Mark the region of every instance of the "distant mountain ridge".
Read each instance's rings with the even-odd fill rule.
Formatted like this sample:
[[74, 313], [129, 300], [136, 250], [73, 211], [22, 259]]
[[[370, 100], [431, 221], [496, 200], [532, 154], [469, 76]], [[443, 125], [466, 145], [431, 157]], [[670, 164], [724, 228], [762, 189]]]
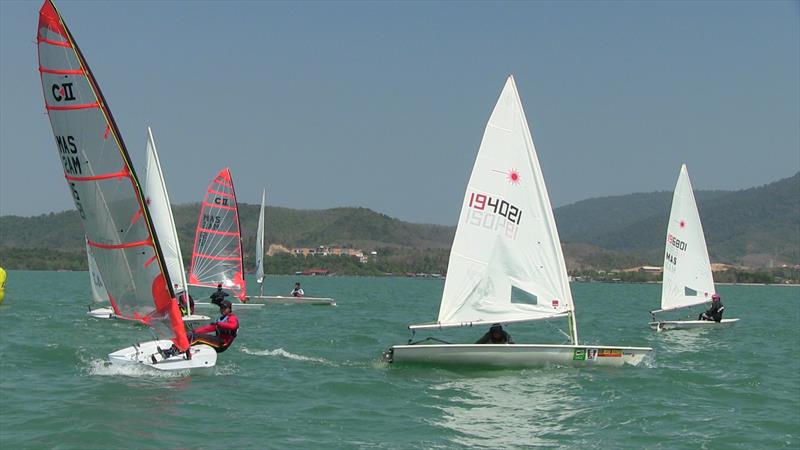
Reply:
[[[738, 191], [695, 191], [712, 262], [719, 262], [756, 267], [800, 263], [800, 171], [793, 176], [766, 185]], [[555, 209], [555, 216], [569, 268], [619, 268], [642, 264], [661, 265], [664, 249], [663, 245], [672, 192], [652, 192], [589, 199]], [[446, 267], [429, 267], [446, 264], [446, 254], [453, 240], [456, 227], [405, 222], [365, 208], [345, 207], [322, 210], [299, 210], [277, 207], [266, 207], [266, 243], [292, 247], [330, 245], [360, 248], [364, 250], [391, 249], [411, 261], [427, 258], [428, 270], [446, 271]], [[84, 260], [83, 233], [77, 213], [72, 210], [32, 217], [0, 216], [0, 264], [8, 266], [5, 255], [15, 254], [14, 260], [29, 259], [36, 255], [71, 255]], [[190, 256], [200, 204], [172, 205], [184, 257]], [[246, 261], [253, 258], [259, 205], [240, 204], [240, 217]], [[46, 268], [60, 268], [57, 262], [48, 261]]]

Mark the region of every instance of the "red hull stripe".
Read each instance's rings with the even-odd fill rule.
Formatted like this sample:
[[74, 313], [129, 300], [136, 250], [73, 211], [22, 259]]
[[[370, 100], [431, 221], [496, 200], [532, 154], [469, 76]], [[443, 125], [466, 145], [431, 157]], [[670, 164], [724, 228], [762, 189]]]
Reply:
[[239, 257], [221, 257], [196, 253], [192, 256], [199, 258], [215, 260], [222, 261], [239, 261], [242, 259]]
[[123, 171], [125, 170], [119, 172], [100, 175], [78, 177], [65, 174], [65, 179], [72, 181], [83, 182], [96, 181], [115, 178], [124, 178], [128, 177], [127, 171]]
[[90, 240], [87, 240], [90, 246], [93, 247], [105, 249], [114, 250], [124, 249], [142, 246], [152, 246], [152, 244], [149, 240], [145, 240], [120, 244], [103, 244], [94, 242]]
[[46, 105], [46, 110], [57, 110], [55, 111], [64, 110], [74, 110], [85, 109], [100, 108], [100, 104], [96, 102], [92, 103], [74, 105], [56, 106]]
[[237, 237], [239, 236], [239, 232], [227, 232], [223, 231], [213, 230], [202, 228], [198, 228], [198, 231], [207, 233], [212, 234]]
[[72, 45], [68, 42], [64, 42], [51, 40], [41, 36], [38, 36], [38, 39], [37, 39], [39, 43], [45, 43], [51, 45], [69, 48], [72, 48]]
[[52, 69], [41, 67], [39, 67], [39, 71], [43, 73], [55, 74], [60, 75], [85, 75], [84, 70], [80, 69], [60, 70], [56, 69]]
[[203, 202], [204, 206], [211, 208], [216, 208], [232, 210], [236, 210], [236, 207], [229, 206], [225, 205], [220, 205], [207, 202]]

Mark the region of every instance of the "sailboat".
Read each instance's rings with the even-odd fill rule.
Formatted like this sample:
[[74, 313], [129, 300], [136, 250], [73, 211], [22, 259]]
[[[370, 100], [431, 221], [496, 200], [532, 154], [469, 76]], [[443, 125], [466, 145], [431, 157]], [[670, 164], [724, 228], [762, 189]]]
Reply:
[[[86, 238], [86, 249], [93, 304], [98, 306], [89, 310], [87, 314], [92, 317], [96, 318], [107, 319], [114, 317], [114, 312], [110, 305], [109, 296], [104, 285], [103, 280], [92, 252], [92, 248], [89, 244], [88, 238]], [[109, 305], [109, 306], [99, 306], [100, 305]]]
[[[113, 364], [145, 365], [160, 370], [188, 369], [215, 366], [217, 355], [214, 349], [206, 345], [190, 346], [181, 317], [151, 214], [125, 144], [107, 103], [83, 55], [52, 0], [45, 0], [40, 10], [37, 34], [39, 69], [46, 108], [54, 134], [66, 181], [113, 308], [118, 315], [140, 321], [152, 327], [160, 339], [137, 344], [110, 354], [109, 358]], [[169, 348], [174, 344], [181, 353], [165, 358], [159, 350]]]
[[[148, 135], [146, 149], [146, 158], [144, 190], [145, 200], [149, 207], [157, 236], [160, 242], [163, 256], [176, 298], [185, 297], [187, 304], [189, 294], [183, 261], [176, 228], [170, 202], [151, 127], [147, 127]], [[209, 317], [204, 315], [186, 314], [182, 316], [183, 322], [209, 321]]]
[[256, 237], [256, 272], [257, 282], [260, 288], [260, 295], [247, 298], [255, 302], [270, 304], [301, 304], [324, 305], [336, 306], [335, 300], [331, 298], [313, 297], [273, 296], [263, 296], [264, 264], [264, 239], [265, 189], [262, 193], [262, 199]]
[[[226, 168], [219, 172], [210, 184], [202, 203], [195, 234], [192, 259], [189, 274], [189, 285], [214, 288], [221, 284], [223, 289], [231, 291], [239, 300], [246, 301], [246, 285], [243, 275], [243, 255], [241, 243], [240, 225], [237, 202], [231, 172]], [[197, 302], [196, 306], [206, 306], [210, 304]]]
[[656, 320], [655, 313], [679, 310], [712, 301], [711, 296], [716, 292], [702, 226], [687, 168], [683, 164], [675, 187], [666, 238], [661, 303], [661, 309], [651, 311], [654, 320], [650, 323], [651, 329], [660, 330], [717, 327], [735, 324], [739, 319], [724, 319], [720, 322], [696, 320]]
[[543, 344], [431, 344], [432, 338], [405, 345], [395, 345], [383, 354], [383, 361], [395, 363], [429, 363], [507, 367], [530, 367], [552, 364], [570, 366], [615, 366], [639, 364], [652, 349], [647, 347], [627, 347], [579, 343], [575, 310], [555, 221], [539, 163], [513, 76], [509, 76], [487, 125], [465, 194], [449, 261], [448, 270], [437, 322], [409, 326], [410, 331], [493, 325], [561, 318], [567, 318], [570, 343], [561, 345]]

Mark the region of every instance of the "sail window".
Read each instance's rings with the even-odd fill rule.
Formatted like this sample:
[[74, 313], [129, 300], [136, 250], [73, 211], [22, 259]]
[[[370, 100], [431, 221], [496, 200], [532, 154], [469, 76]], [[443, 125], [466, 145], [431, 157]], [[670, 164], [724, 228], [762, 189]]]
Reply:
[[538, 305], [538, 298], [534, 295], [518, 288], [512, 285], [511, 299], [511, 303], [520, 303], [525, 304]]
[[698, 294], [698, 292], [688, 287], [685, 287], [684, 290], [684, 295], [687, 296], [697, 296]]

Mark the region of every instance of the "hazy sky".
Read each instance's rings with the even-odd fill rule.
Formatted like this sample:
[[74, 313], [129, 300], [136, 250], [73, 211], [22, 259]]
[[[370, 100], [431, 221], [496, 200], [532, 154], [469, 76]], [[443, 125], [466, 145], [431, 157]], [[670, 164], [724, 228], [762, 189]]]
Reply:
[[[764, 184], [800, 171], [800, 9], [798, 1], [722, 2], [201, 2], [102, 2], [65, 0], [56, 2], [101, 86], [136, 164], [143, 164], [147, 125], [152, 125], [172, 202], [199, 202], [212, 177], [225, 165], [231, 168], [240, 202], [258, 204], [262, 187], [268, 188], [268, 204], [297, 208], [363, 206], [408, 221], [455, 225], [463, 193], [486, 123], [508, 74], [515, 75], [553, 204], [557, 206], [592, 197], [673, 189], [681, 163], [687, 163], [695, 189], [739, 189]], [[0, 1], [0, 214], [31, 215], [73, 208], [43, 101], [34, 40], [41, 1]]]

